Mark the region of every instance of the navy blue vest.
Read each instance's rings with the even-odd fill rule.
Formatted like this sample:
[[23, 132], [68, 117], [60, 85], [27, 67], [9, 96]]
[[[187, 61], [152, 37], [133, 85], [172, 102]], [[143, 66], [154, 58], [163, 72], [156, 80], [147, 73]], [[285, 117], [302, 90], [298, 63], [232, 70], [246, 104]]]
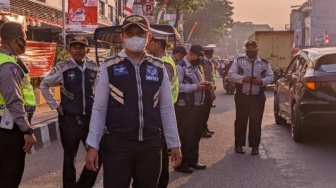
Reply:
[[123, 57], [115, 56], [110, 59], [105, 61], [109, 78], [110, 88], [110, 92], [108, 108], [106, 119], [106, 124], [109, 134], [121, 136], [122, 137], [141, 141], [159, 137], [161, 136], [161, 125], [162, 127], [159, 101], [160, 89], [164, 74], [163, 70], [164, 66], [161, 60], [147, 56], [145, 60], [138, 66], [134, 66], [130, 60]]
[[[90, 115], [92, 111], [92, 109], [94, 98], [94, 87], [95, 79], [97, 74], [97, 70], [92, 69], [88, 67], [84, 70], [83, 75], [81, 70], [77, 67], [71, 68], [63, 72], [63, 76], [64, 86], [66, 91], [69, 95], [64, 94], [66, 93], [61, 92], [61, 105], [65, 113], [72, 115], [83, 115], [85, 109], [85, 114]], [[83, 96], [83, 89], [85, 93], [85, 96]]]

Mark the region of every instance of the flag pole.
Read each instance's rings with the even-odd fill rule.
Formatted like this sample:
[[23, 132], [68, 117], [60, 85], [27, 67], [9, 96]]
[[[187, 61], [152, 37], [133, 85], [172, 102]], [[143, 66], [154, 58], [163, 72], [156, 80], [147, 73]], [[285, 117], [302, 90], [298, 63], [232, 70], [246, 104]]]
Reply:
[[187, 39], [186, 43], [188, 43], [189, 40], [191, 36], [197, 25], [197, 22], [195, 22], [191, 30]]

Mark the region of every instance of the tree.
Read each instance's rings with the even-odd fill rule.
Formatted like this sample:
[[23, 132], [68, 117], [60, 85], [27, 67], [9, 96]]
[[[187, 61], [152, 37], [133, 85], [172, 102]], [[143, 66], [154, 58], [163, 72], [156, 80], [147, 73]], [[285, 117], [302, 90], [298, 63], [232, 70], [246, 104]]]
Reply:
[[187, 38], [194, 23], [197, 22], [197, 26], [192, 35], [193, 40], [200, 44], [218, 43], [224, 36], [228, 34], [229, 30], [233, 27], [234, 23], [232, 18], [233, 12], [232, 2], [225, 0], [208, 0], [205, 5], [204, 8], [194, 13], [192, 13], [186, 16], [187, 23], [184, 27], [185, 36]]
[[[193, 12], [198, 10], [204, 7], [206, 0], [169, 0], [167, 5], [168, 11], [170, 11], [175, 14], [176, 14], [176, 18], [175, 20], [174, 27], [178, 28], [178, 23], [182, 14], [185, 14]], [[159, 8], [160, 7], [162, 7], [165, 1], [168, 1], [166, 0], [157, 0]]]

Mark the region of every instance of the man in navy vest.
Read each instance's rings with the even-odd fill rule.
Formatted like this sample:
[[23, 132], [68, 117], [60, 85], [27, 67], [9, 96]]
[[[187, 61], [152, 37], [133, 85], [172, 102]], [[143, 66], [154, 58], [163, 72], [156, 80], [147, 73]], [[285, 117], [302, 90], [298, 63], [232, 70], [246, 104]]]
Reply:
[[201, 61], [204, 57], [204, 50], [202, 46], [198, 45], [192, 45], [189, 51], [182, 61], [177, 65], [179, 84], [179, 93], [177, 101], [175, 105], [176, 114], [178, 129], [181, 141], [183, 158], [181, 166], [180, 166], [174, 170], [184, 173], [193, 173], [194, 169], [201, 170], [206, 169], [206, 165], [201, 164], [198, 162], [199, 150], [199, 145], [202, 129], [202, 109], [204, 101], [204, 90], [205, 90], [211, 87], [211, 82], [203, 81], [199, 66]]
[[149, 30], [150, 26], [148, 20], [142, 16], [136, 15], [131, 15], [123, 21], [121, 38], [126, 49], [104, 61], [100, 68], [99, 79], [96, 80], [95, 90], [100, 92], [96, 93], [90, 125], [90, 130], [87, 142], [87, 149], [86, 164], [89, 169], [96, 171], [98, 167], [98, 152], [101, 135], [104, 135], [102, 140], [103, 154], [104, 182], [104, 187], [129, 187], [132, 179], [133, 181], [133, 187], [148, 188], [156, 188], [157, 186], [161, 169], [162, 133], [164, 133], [167, 147], [170, 150], [173, 168], [179, 166], [181, 162], [180, 144], [177, 130], [176, 119], [172, 100], [170, 84], [164, 64], [159, 58], [155, 58], [145, 52], [145, 47], [148, 41], [151, 37]]
[[245, 44], [246, 52], [246, 56], [239, 57], [232, 65], [228, 73], [230, 80], [236, 83], [236, 92], [234, 100], [236, 107], [235, 134], [235, 149], [236, 153], [244, 154], [245, 152], [241, 146], [245, 146], [247, 125], [249, 123], [248, 141], [249, 145], [252, 149], [251, 154], [255, 155], [259, 154], [259, 147], [261, 135], [261, 126], [263, 115], [266, 98], [264, 92], [268, 84], [272, 83], [273, 79], [273, 73], [269, 64], [265, 59], [261, 59], [257, 56], [258, 52], [258, 47], [256, 42], [251, 40]]

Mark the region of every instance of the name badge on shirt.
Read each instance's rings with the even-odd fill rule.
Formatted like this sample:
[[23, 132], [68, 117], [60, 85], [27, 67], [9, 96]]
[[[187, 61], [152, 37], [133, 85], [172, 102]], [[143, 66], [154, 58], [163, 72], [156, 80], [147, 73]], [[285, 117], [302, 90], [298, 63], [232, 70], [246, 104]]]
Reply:
[[158, 68], [154, 66], [147, 65], [146, 68], [146, 80], [153, 81], [159, 81], [158, 70]]
[[116, 76], [126, 75], [129, 74], [127, 69], [125, 65], [115, 65], [114, 67], [113, 65], [114, 72]]

